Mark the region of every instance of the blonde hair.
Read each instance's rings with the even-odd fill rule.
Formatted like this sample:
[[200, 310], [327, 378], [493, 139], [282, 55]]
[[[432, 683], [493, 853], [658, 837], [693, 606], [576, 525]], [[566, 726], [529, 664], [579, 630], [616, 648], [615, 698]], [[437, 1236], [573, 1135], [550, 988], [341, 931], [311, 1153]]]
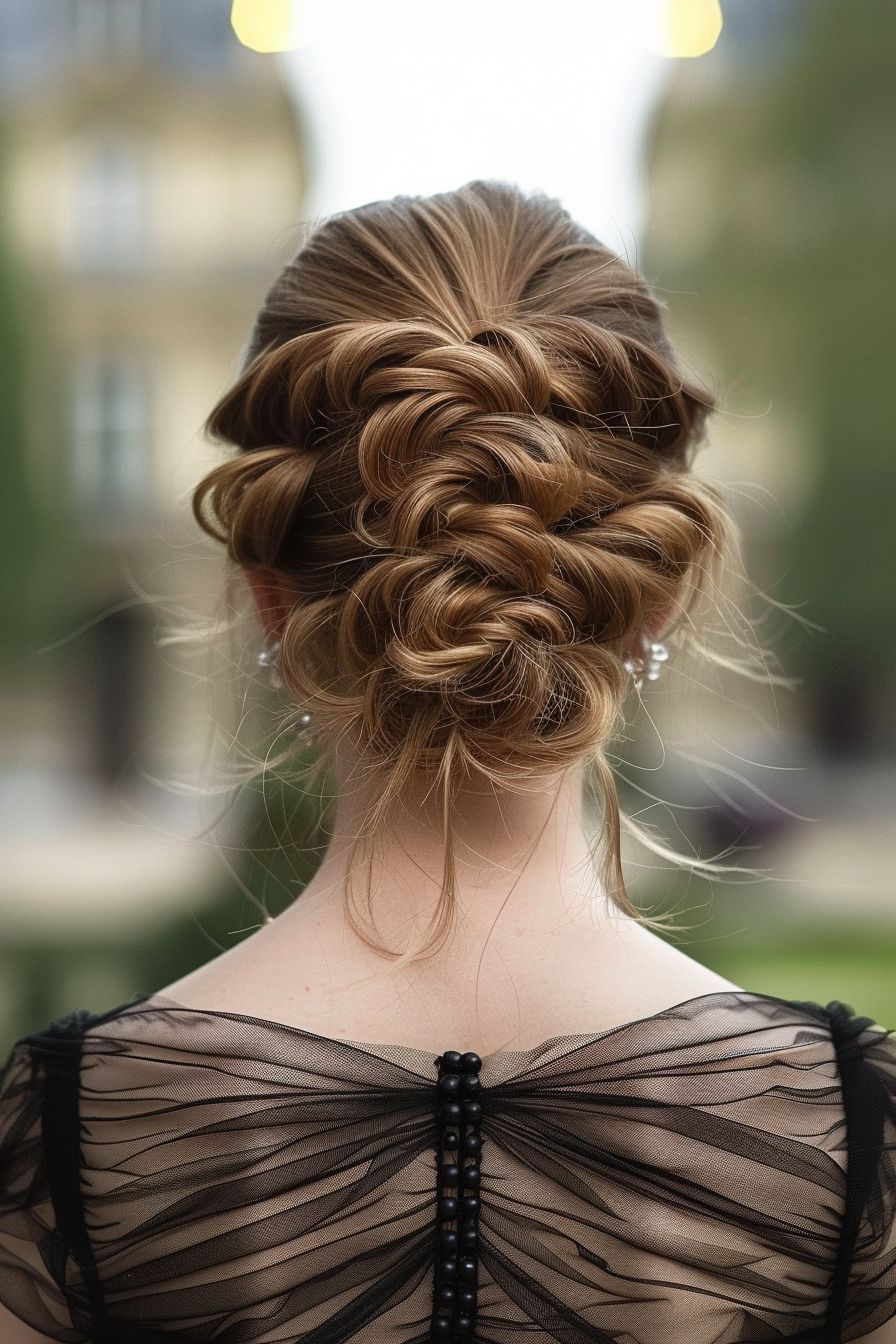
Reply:
[[[631, 681], [622, 661], [646, 627], [674, 605], [676, 618], [662, 636], [672, 648], [696, 640], [694, 614], [736, 554], [735, 523], [717, 488], [694, 476], [690, 466], [715, 399], [679, 369], [664, 330], [661, 305], [639, 273], [575, 222], [555, 199], [501, 182], [475, 180], [455, 191], [375, 202], [331, 217], [317, 225], [268, 293], [256, 319], [242, 370], [207, 418], [207, 432], [239, 450], [200, 481], [192, 498], [196, 518], [238, 567], [274, 569], [296, 596], [281, 633], [281, 666], [293, 726], [310, 710], [320, 762], [346, 734], [379, 786], [353, 850], [381, 834], [405, 784], [422, 775], [439, 791], [446, 849], [442, 888], [429, 939], [414, 955], [435, 952], [451, 927], [456, 886], [452, 801], [463, 783], [477, 776], [509, 789], [580, 763], [602, 801], [602, 883], [619, 909], [644, 922], [627, 895], [620, 854], [621, 824], [650, 844], [647, 834], [622, 814], [607, 754]], [[347, 916], [360, 938], [387, 956], [408, 960], [373, 940], [348, 896]]]

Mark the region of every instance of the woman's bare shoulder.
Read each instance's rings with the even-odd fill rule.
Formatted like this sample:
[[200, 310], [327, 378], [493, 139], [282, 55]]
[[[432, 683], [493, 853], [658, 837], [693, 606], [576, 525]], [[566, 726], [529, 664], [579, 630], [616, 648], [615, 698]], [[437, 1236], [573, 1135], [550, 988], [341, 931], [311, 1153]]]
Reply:
[[286, 1023], [331, 1036], [434, 1048], [443, 1037], [446, 1023], [460, 1038], [478, 1041], [484, 1048], [525, 1048], [557, 1035], [604, 1031], [706, 994], [741, 988], [634, 920], [617, 918], [611, 927], [562, 929], [544, 945], [515, 947], [497, 938], [477, 966], [476, 957], [455, 967], [431, 965], [425, 972], [392, 977], [388, 964], [374, 967], [366, 959], [340, 961], [332, 941], [297, 940], [292, 948], [276, 936], [276, 924], [157, 992], [186, 1007], [244, 1014]]

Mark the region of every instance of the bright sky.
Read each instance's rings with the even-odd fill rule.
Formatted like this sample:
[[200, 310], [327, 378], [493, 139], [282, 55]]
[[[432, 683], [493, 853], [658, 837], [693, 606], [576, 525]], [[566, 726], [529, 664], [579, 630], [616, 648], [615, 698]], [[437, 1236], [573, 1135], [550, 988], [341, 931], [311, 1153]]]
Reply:
[[635, 265], [645, 206], [639, 160], [646, 119], [675, 63], [652, 53], [639, 30], [639, 0], [455, 0], [449, 5], [430, 0], [305, 0], [301, 8], [305, 46], [282, 57], [312, 141], [308, 215], [313, 218], [400, 193], [421, 194], [452, 189], [475, 177], [498, 177], [557, 196], [573, 216]]

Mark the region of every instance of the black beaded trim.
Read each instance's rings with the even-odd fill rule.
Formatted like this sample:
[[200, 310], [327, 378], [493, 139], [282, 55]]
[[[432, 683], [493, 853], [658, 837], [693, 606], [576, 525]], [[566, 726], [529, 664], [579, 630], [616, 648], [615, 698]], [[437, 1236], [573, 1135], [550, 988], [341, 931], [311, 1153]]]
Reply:
[[481, 1167], [480, 1163], [482, 1106], [479, 1099], [481, 1058], [473, 1052], [446, 1051], [434, 1061], [439, 1069], [436, 1100], [439, 1129], [437, 1156], [437, 1216], [438, 1226], [430, 1335], [434, 1341], [471, 1340], [476, 1314]]

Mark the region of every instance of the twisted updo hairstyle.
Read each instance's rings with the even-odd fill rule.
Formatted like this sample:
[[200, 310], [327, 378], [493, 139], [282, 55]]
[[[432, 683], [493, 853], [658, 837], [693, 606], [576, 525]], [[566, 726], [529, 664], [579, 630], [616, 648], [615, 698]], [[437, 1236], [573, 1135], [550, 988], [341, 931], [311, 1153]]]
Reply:
[[688, 628], [693, 607], [716, 576], [733, 524], [717, 490], [691, 473], [692, 458], [714, 398], [679, 370], [663, 327], [661, 306], [639, 273], [570, 218], [557, 200], [501, 182], [474, 180], [455, 191], [379, 201], [329, 217], [315, 228], [271, 288], [257, 316], [241, 373], [207, 418], [208, 432], [239, 450], [200, 481], [193, 496], [194, 516], [239, 567], [277, 570], [296, 595], [282, 632], [280, 668], [296, 714], [312, 712], [316, 748], [325, 757], [346, 734], [380, 785], [364, 833], [375, 836], [406, 781], [423, 773], [442, 790], [446, 854], [443, 890], [430, 951], [448, 928], [455, 890], [450, 801], [463, 782], [479, 774], [505, 788], [585, 762], [595, 772], [603, 799], [604, 881], [611, 898], [633, 916], [620, 865], [620, 808], [605, 752], [632, 681], [622, 658], [639, 650], [639, 634], [674, 608], [666, 643]]

